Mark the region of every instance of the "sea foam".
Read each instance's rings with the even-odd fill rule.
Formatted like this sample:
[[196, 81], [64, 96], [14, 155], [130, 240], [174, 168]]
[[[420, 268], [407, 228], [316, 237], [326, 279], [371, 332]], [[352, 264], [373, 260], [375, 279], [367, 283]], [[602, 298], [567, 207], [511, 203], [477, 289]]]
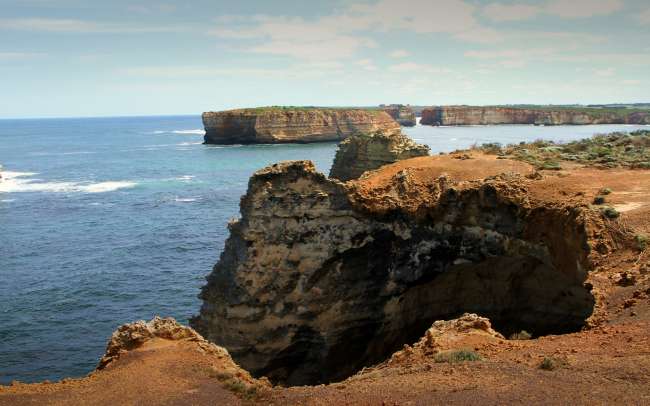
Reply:
[[110, 181], [94, 183], [82, 182], [47, 182], [32, 177], [39, 174], [32, 172], [20, 172], [4, 171], [0, 180], [0, 192], [10, 193], [27, 192], [81, 193], [103, 193], [136, 186], [137, 182], [127, 181]]

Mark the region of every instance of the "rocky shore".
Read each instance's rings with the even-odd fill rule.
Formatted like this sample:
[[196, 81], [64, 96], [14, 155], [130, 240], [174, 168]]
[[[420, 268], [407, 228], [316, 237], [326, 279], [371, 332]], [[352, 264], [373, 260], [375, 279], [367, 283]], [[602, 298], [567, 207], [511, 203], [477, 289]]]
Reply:
[[[402, 160], [370, 172], [360, 179], [342, 183], [319, 174], [309, 161], [279, 163], [254, 173], [241, 204], [242, 219], [229, 224], [231, 236], [202, 293], [202, 311], [191, 323], [199, 332], [163, 318], [121, 326], [112, 337], [98, 370], [83, 378], [51, 383], [0, 385], [0, 405], [69, 404], [365, 404], [444, 403], [645, 404], [650, 397], [650, 355], [650, 251], [642, 236], [650, 232], [650, 170], [621, 168], [595, 169], [566, 162], [561, 170], [539, 170], [521, 161], [470, 150], [456, 154]], [[606, 203], [620, 214], [614, 220], [592, 202], [607, 187]], [[286, 388], [272, 383], [325, 383], [329, 384]]]
[[380, 110], [286, 107], [268, 107], [266, 108], [244, 109], [203, 113], [202, 118], [206, 133], [204, 139], [206, 144], [306, 143], [330, 141], [340, 141], [355, 133], [373, 133], [379, 131], [389, 134], [400, 132], [400, 126], [389, 114]]
[[650, 124], [650, 111], [636, 111], [628, 112], [623, 109], [613, 110], [590, 108], [573, 109], [569, 108], [551, 108], [537, 109], [506, 107], [454, 106], [439, 106], [423, 109], [420, 123], [424, 125], [443, 125], [447, 126], [466, 125], [528, 124], [533, 125], [575, 125], [598, 124]]

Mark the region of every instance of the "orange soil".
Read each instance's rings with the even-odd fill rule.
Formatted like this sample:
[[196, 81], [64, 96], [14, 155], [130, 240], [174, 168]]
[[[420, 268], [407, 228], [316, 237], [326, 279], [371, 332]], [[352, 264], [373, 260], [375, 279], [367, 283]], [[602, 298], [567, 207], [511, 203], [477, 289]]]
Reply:
[[[617, 221], [602, 219], [603, 237], [607, 239], [609, 251], [595, 256], [594, 267], [587, 281], [593, 284], [598, 306], [590, 327], [579, 333], [520, 341], [473, 335], [454, 337], [450, 349], [470, 348], [475, 350], [484, 358], [480, 362], [436, 363], [432, 356], [404, 350], [405, 355], [372, 368], [368, 368], [343, 382], [326, 385], [289, 388], [263, 386], [250, 398], [216, 378], [214, 372], [228, 366], [226, 361], [200, 350], [195, 342], [155, 339], [127, 353], [104, 370], [92, 373], [89, 377], [53, 383], [0, 387], [0, 405], [44, 404], [68, 405], [87, 404], [274, 404], [345, 405], [512, 404], [650, 404], [650, 248], [640, 253], [629, 236], [636, 234], [650, 234], [650, 171], [634, 170], [599, 170], [575, 166], [559, 172], [543, 171], [541, 179], [526, 180], [529, 197], [555, 204], [590, 205], [602, 187], [613, 189], [606, 202], [620, 210], [622, 216]], [[414, 181], [424, 184], [444, 174], [454, 180], [476, 180], [506, 172], [532, 174], [535, 170], [523, 163], [475, 154], [472, 159], [462, 160], [447, 156], [417, 158], [387, 166], [351, 184], [362, 194], [374, 194], [379, 199], [391, 178], [406, 168]], [[538, 368], [544, 357], [552, 357], [559, 365], [554, 371]]]

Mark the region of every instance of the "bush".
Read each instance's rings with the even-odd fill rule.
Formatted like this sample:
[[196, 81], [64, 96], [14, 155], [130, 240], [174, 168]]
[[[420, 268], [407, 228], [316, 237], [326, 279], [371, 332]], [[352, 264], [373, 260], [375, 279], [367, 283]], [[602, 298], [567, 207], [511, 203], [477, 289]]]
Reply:
[[541, 169], [548, 170], [561, 170], [562, 168], [559, 162], [552, 160], [547, 160], [542, 163], [541, 168]]
[[434, 357], [435, 362], [440, 363], [446, 362], [449, 363], [453, 363], [467, 361], [480, 361], [481, 359], [480, 355], [474, 351], [470, 350], [453, 350], [451, 351], [446, 351], [438, 353]]
[[648, 236], [644, 235], [636, 235], [635, 238], [639, 251], [645, 251], [645, 250], [648, 246], [650, 242], [650, 238]]
[[597, 196], [596, 196], [593, 201], [593, 204], [597, 205], [601, 205], [605, 203], [606, 201], [605, 197], [601, 195]]
[[612, 193], [612, 190], [609, 188], [605, 187], [605, 188], [600, 189], [599, 194], [604, 196]]
[[607, 207], [602, 209], [602, 213], [608, 218], [613, 219], [617, 218], [621, 215], [620, 214], [615, 208], [611, 207]]
[[525, 330], [521, 330], [520, 332], [514, 333], [509, 336], [509, 340], [530, 340], [533, 336]]
[[544, 357], [539, 366], [539, 368], [544, 370], [551, 371], [563, 367], [568, 366], [568, 361], [565, 359], [553, 357]]

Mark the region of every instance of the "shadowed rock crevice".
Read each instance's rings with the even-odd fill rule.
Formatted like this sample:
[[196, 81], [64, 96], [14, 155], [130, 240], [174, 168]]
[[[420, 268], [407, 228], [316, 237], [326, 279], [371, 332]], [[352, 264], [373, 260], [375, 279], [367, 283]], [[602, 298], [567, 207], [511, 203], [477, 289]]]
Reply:
[[202, 293], [203, 307], [191, 324], [212, 341], [227, 348], [239, 364], [256, 375], [267, 375], [272, 381], [290, 385], [311, 384], [341, 380], [363, 367], [384, 361], [398, 348], [416, 341], [438, 319], [451, 319], [469, 311], [490, 318], [496, 329], [505, 335], [525, 329], [535, 336], [578, 331], [593, 311], [594, 299], [584, 284], [589, 268], [586, 219], [582, 210], [528, 202], [525, 198], [525, 183], [519, 178], [498, 177], [476, 182], [452, 182], [442, 177], [423, 188], [399, 173], [391, 184], [394, 190], [383, 190], [391, 199], [357, 193], [354, 184], [343, 184], [317, 173], [309, 161], [280, 163], [254, 174], [241, 204], [242, 219], [230, 226], [231, 236]]

